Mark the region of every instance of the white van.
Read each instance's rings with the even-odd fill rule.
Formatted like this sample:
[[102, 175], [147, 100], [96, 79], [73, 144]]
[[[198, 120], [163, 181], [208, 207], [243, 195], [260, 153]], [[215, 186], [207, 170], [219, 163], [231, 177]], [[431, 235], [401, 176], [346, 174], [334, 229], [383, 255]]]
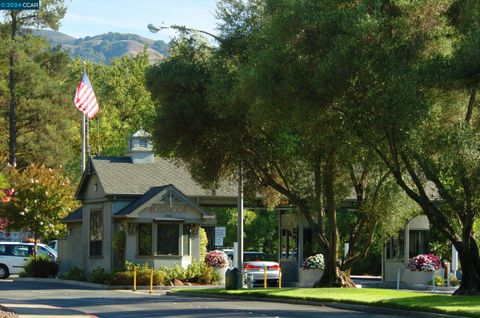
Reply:
[[[34, 243], [14, 242], [0, 242], [0, 279], [8, 278], [10, 274], [16, 274], [20, 273], [23, 269], [29, 256], [33, 255], [34, 247]], [[50, 257], [55, 260], [57, 259], [57, 253], [52, 249], [45, 244], [37, 243], [37, 251], [38, 255], [46, 255]]]

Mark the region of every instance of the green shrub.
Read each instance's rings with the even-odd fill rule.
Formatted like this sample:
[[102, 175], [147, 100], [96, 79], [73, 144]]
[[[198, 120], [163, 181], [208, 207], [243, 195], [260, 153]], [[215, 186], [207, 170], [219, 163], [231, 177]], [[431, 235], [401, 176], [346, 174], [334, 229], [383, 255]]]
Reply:
[[27, 263], [24, 269], [24, 273], [25, 277], [38, 277], [47, 278], [52, 277], [52, 278], [57, 276], [59, 269], [60, 261], [56, 261], [45, 255], [37, 255], [36, 257], [32, 256], [28, 258]]
[[208, 239], [205, 229], [200, 227], [199, 230], [200, 249], [200, 259], [203, 260], [204, 260], [207, 253]]
[[[444, 279], [440, 276], [439, 275], [435, 275], [434, 279], [435, 281], [435, 286], [439, 286], [438, 287], [446, 285], [445, 284]], [[428, 283], [428, 285], [432, 285], [432, 280], [429, 280]]]
[[119, 271], [112, 274], [111, 282], [110, 280], [111, 285], [133, 285], [133, 271]]
[[171, 281], [176, 278], [183, 281], [186, 280], [186, 270], [181, 267], [182, 266], [176, 265], [173, 267], [161, 267], [160, 269], [166, 273], [166, 278], [165, 276], [166, 281]]
[[[178, 265], [171, 267], [160, 267], [160, 269], [154, 271], [154, 285], [165, 285], [166, 282], [169, 282], [176, 278], [182, 281], [207, 284], [211, 284], [220, 280], [220, 276], [214, 272], [213, 268], [197, 260], [193, 260], [191, 264], [185, 269]], [[133, 285], [133, 269], [136, 268], [137, 272], [137, 285], [141, 286], [150, 284], [150, 268], [147, 262], [141, 265], [126, 261], [125, 266], [126, 270], [113, 273], [110, 281], [112, 285], [125, 285], [129, 286]]]
[[[132, 271], [120, 271], [113, 273], [110, 281], [111, 285], [125, 285], [129, 286], [133, 285], [134, 275], [133, 269]], [[150, 281], [151, 269], [141, 269], [137, 271], [137, 286], [146, 286], [150, 285]], [[153, 285], [157, 286], [164, 285], [165, 281], [166, 273], [161, 270], [153, 270]]]
[[197, 260], [193, 260], [191, 264], [184, 270], [185, 277], [185, 281], [197, 283], [209, 284], [220, 281], [220, 276], [214, 271], [212, 267], [204, 263]]
[[107, 284], [109, 283], [111, 278], [111, 274], [104, 269], [105, 268], [97, 267], [98, 268], [94, 269], [90, 275], [88, 280], [93, 283], [102, 284]]
[[73, 266], [66, 272], [59, 275], [59, 278], [63, 279], [81, 281], [86, 281], [87, 279], [87, 277], [84, 271], [75, 266]]
[[220, 274], [212, 269], [212, 282], [210, 283], [219, 284], [221, 279], [221, 278]]
[[194, 259], [190, 265], [185, 270], [185, 276], [187, 281], [192, 282], [200, 282], [201, 278], [201, 264], [199, 260]]
[[451, 275], [450, 278], [450, 282], [451, 286], [455, 287], [459, 285], [459, 281], [457, 277], [455, 275]]
[[200, 268], [200, 283], [210, 284], [214, 282], [215, 276], [214, 278], [215, 273], [212, 267], [209, 266], [202, 262]]

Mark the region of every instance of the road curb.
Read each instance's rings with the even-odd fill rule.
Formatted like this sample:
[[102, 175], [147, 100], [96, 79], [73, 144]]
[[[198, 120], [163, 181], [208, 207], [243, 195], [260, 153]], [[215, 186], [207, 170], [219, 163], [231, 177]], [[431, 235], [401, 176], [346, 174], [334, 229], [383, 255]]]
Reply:
[[233, 296], [221, 294], [203, 294], [171, 291], [167, 291], [166, 296], [182, 296], [193, 297], [216, 298], [239, 300], [257, 301], [268, 302], [282, 303], [317, 306], [323, 306], [338, 309], [359, 311], [379, 314], [396, 315], [407, 317], [432, 318], [464, 318], [467, 316], [460, 316], [438, 313], [407, 310], [388, 307], [374, 306], [335, 302], [330, 302], [306, 300], [299, 300], [283, 298], [265, 297], [243, 296], [239, 296], [237, 295]]
[[[133, 286], [131, 285], [114, 285], [100, 284], [82, 281], [70, 280], [55, 278], [45, 278], [23, 277], [19, 277], [17, 278], [12, 278], [13, 281], [28, 282], [34, 282], [57, 283], [85, 287], [92, 288], [108, 290], [132, 290]], [[182, 286], [153, 286], [153, 290], [169, 290], [177, 288], [186, 288], [197, 289], [212, 288], [225, 287], [222, 285], [201, 285], [189, 286], [186, 285]], [[143, 286], [137, 286], [136, 290], [149, 290], [151, 287], [142, 285]]]

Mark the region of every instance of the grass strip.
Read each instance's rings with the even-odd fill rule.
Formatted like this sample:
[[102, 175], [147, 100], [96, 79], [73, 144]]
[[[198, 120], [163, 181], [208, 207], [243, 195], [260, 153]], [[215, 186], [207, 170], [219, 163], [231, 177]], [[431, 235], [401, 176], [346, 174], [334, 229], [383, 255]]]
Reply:
[[237, 296], [252, 296], [259, 297], [315, 301], [348, 303], [384, 307], [417, 311], [432, 312], [471, 317], [480, 317], [480, 296], [456, 296], [440, 294], [434, 294], [395, 290], [366, 288], [360, 289], [324, 288], [285, 288], [281, 289], [275, 288], [247, 290], [228, 290], [216, 288], [212, 289], [175, 289], [176, 292], [186, 292], [190, 293], [212, 295], [217, 294]]

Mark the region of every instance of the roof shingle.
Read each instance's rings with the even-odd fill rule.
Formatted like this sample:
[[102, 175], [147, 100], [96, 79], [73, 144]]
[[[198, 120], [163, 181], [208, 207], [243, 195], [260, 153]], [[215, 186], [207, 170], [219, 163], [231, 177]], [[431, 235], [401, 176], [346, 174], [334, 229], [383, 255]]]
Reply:
[[[185, 165], [169, 159], [155, 157], [154, 163], [133, 163], [129, 157], [94, 157], [91, 162], [106, 195], [144, 195], [150, 188], [171, 184], [186, 195], [190, 197], [212, 196], [212, 189], [207, 189], [203, 188], [193, 180]], [[224, 182], [215, 191], [215, 196], [220, 197], [236, 197], [237, 193], [236, 184]]]

